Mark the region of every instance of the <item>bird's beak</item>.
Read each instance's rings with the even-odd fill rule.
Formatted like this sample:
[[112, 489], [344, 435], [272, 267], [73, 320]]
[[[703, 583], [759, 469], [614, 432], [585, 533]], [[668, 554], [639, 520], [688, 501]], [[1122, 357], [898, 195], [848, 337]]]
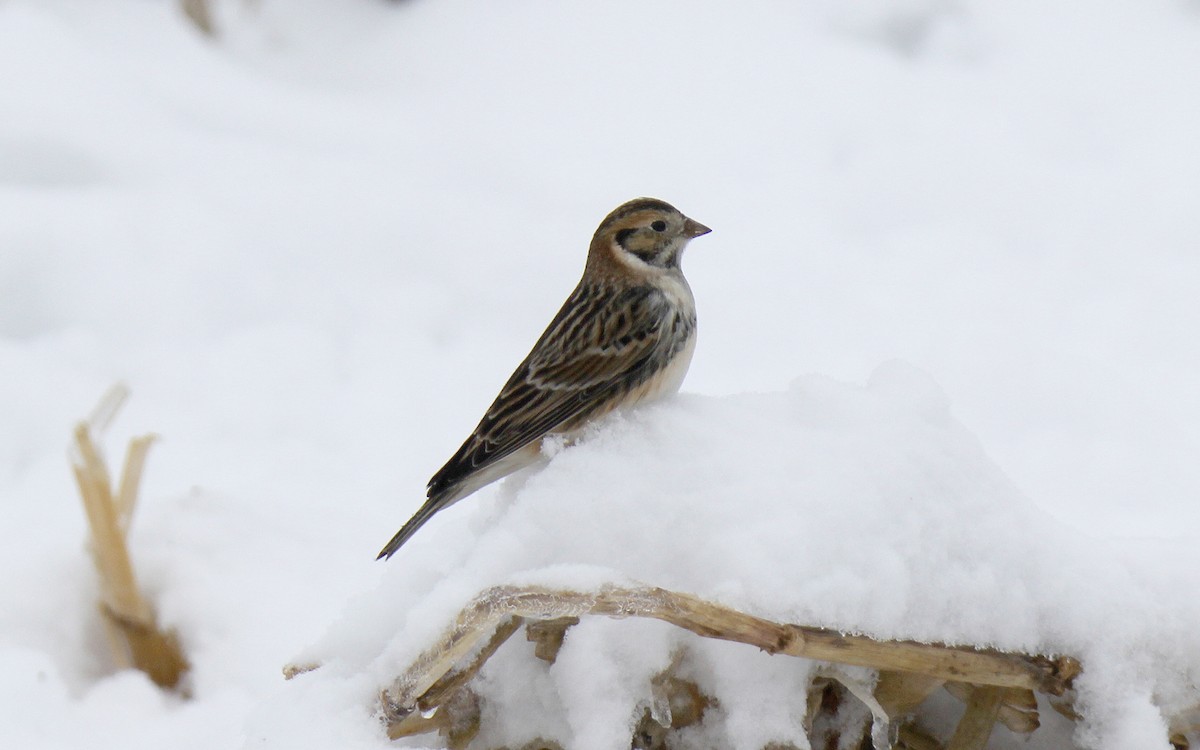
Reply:
[[684, 236], [690, 239], [706, 234], [712, 231], [710, 228], [689, 218], [686, 218], [683, 227], [683, 232]]

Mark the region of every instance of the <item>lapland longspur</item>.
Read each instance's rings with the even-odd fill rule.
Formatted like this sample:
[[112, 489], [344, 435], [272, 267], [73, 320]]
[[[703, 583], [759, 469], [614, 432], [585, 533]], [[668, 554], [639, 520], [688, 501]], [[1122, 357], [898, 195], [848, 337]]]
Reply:
[[681, 271], [681, 256], [688, 241], [712, 231], [661, 200], [641, 198], [622, 204], [602, 221], [591, 242], [582, 279], [463, 445], [429, 481], [425, 503], [380, 552], [378, 558], [390, 557], [433, 515], [484, 486], [536, 461], [544, 438], [551, 435], [571, 437], [587, 423], [616, 409], [677, 392], [691, 361], [695, 343], [696, 313], [692, 292]]

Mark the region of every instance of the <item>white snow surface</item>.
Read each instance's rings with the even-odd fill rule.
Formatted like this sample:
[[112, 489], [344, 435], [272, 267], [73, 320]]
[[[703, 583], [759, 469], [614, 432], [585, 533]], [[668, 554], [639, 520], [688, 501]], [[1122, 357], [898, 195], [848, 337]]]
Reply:
[[[662, 2], [216, 0], [217, 40], [202, 38], [167, 0], [8, 0], [0, 3], [0, 526], [0, 745], [36, 748], [389, 748], [373, 710], [377, 693], [483, 588], [509, 582], [586, 589], [609, 581], [677, 588], [767, 617], [878, 635], [1073, 654], [1083, 659], [1077, 730], [1043, 710], [1044, 727], [1027, 744], [999, 729], [993, 747], [1167, 748], [1164, 718], [1195, 702], [1200, 661], [1199, 342], [1200, 7], [1184, 0], [984, 4], [981, 0]], [[700, 306], [700, 344], [682, 395], [599, 423], [575, 446], [547, 445], [547, 461], [442, 512], [388, 563], [373, 554], [420, 503], [425, 481], [459, 444], [576, 281], [592, 230], [610, 208], [640, 194], [664, 198], [715, 230], [692, 244], [684, 265]], [[690, 676], [722, 698], [721, 710], [688, 738], [697, 748], [803, 744], [797, 710], [777, 698], [804, 685], [814, 664], [693, 637], [659, 622], [588, 620], [570, 631], [558, 662], [548, 669], [515, 637], [479, 677], [489, 743], [516, 746], [539, 735], [578, 749], [625, 747], [651, 678], [687, 643]], [[138, 673], [111, 671], [99, 625], [83, 520], [64, 451], [72, 426], [115, 379], [129, 382], [134, 396], [104, 441], [115, 465], [130, 435], [157, 432], [130, 541], [140, 577], [191, 658], [190, 700], [162, 694]], [[279, 668], [312, 658], [326, 666], [286, 683]]]

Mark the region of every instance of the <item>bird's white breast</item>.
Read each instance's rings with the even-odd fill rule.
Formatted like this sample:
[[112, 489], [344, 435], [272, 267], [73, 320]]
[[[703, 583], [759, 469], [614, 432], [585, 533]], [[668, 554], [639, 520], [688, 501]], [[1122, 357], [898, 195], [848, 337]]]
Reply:
[[[679, 390], [688, 370], [695, 350], [696, 338], [694, 326], [688, 326], [689, 338], [683, 346], [658, 374], [631, 391], [628, 403], [653, 400], [675, 393]], [[665, 274], [656, 281], [656, 285], [679, 317], [695, 319], [695, 307], [694, 298], [688, 285], [681, 275], [673, 274]]]
[[652, 401], [677, 392], [680, 388], [688, 370], [694, 353], [697, 336], [693, 333], [685, 345], [668, 364], [664, 367], [662, 371], [631, 393], [631, 400], [635, 402], [640, 401]]

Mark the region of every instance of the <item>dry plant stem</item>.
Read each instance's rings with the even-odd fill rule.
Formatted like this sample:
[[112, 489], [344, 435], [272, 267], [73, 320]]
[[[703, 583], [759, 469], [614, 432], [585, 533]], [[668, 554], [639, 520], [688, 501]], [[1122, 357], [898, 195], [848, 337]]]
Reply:
[[923, 730], [911, 723], [906, 723], [900, 727], [898, 740], [894, 750], [944, 750], [944, 746], [936, 739]]
[[386, 731], [388, 738], [392, 740], [429, 733], [442, 731], [447, 724], [445, 715], [436, 714], [426, 718], [419, 713], [414, 713], [401, 720], [388, 723]]
[[130, 388], [122, 382], [117, 382], [108, 389], [99, 400], [85, 421], [94, 433], [104, 433], [130, 395]]
[[875, 698], [890, 717], [899, 717], [911, 713], [931, 694], [939, 687], [943, 685], [944, 681], [936, 677], [911, 672], [881, 671], [875, 689]]
[[767, 651], [817, 660], [923, 674], [943, 680], [956, 680], [985, 685], [1034, 689], [1060, 695], [1069, 684], [1063, 675], [1077, 673], [1077, 663], [1066, 658], [1051, 660], [985, 650], [897, 641], [885, 642], [862, 636], [844, 635], [830, 630], [771, 622], [687, 595], [652, 587], [608, 587], [593, 593], [535, 588], [498, 587], [485, 591], [461, 611], [450, 631], [435, 645], [421, 654], [381, 697], [385, 714], [391, 722], [401, 720], [416, 708], [419, 700], [433, 684], [464, 658], [507, 617], [547, 620], [588, 614], [615, 617], [647, 617], [671, 623], [702, 636], [750, 644]]
[[[1001, 694], [1001, 704], [997, 719], [1014, 733], [1029, 734], [1040, 726], [1036, 697], [1032, 691], [1006, 687]], [[946, 691], [965, 704], [971, 699], [973, 687], [969, 684], [957, 682], [949, 682], [945, 684]]]
[[1060, 698], [1049, 699], [1048, 702], [1052, 709], [1070, 721], [1077, 722], [1082, 719], [1082, 715], [1075, 709], [1074, 702], [1075, 697], [1073, 692], [1069, 692]]
[[990, 736], [1001, 706], [1003, 695], [1002, 689], [994, 686], [979, 686], [972, 689], [971, 697], [967, 703], [966, 710], [958, 725], [952, 738], [947, 746], [947, 750], [983, 750]]
[[86, 424], [82, 423], [76, 426], [75, 439], [83, 465], [73, 467], [83, 500], [93, 540], [92, 549], [95, 563], [101, 575], [102, 599], [106, 608], [123, 620], [144, 624], [152, 622], [153, 618], [150, 606], [140, 595], [111, 492], [108, 472], [95, 447]]
[[523, 619], [519, 617], [511, 617], [501, 623], [467, 666], [461, 669], [448, 671], [418, 697], [413, 707], [398, 708], [389, 703], [386, 693], [380, 697], [388, 720], [388, 735], [391, 739], [419, 734], [448, 726], [449, 720], [441, 710], [429, 717], [425, 715], [449, 702], [478, 672], [486, 662], [521, 626]]
[[[155, 437], [144, 436], [132, 442], [123, 471], [120, 490], [114, 497], [110, 474], [93, 440], [89, 422], [78, 424], [74, 431], [76, 458], [72, 467], [82, 498], [92, 538], [91, 550], [100, 580], [102, 617], [115, 661], [122, 667], [134, 666], [144, 672], [158, 685], [169, 688], [177, 685], [188, 664], [174, 635], [158, 630], [152, 607], [139, 590], [126, 543], [126, 535], [148, 449]], [[109, 390], [93, 414], [93, 424], [106, 425], [129, 395], [126, 388], [119, 386]]]
[[123, 666], [131, 666], [143, 672], [160, 687], [171, 688], [177, 685], [182, 674], [187, 671], [189, 665], [183, 656], [181, 647], [173, 633], [160, 631], [153, 622], [146, 624], [125, 620], [102, 605], [101, 612], [104, 616], [110, 641], [115, 647], [114, 653], [123, 653]]
[[549, 620], [530, 622], [526, 627], [526, 637], [528, 641], [535, 643], [535, 657], [552, 664], [556, 661], [557, 655], [564, 641], [566, 632], [569, 628], [579, 623], [579, 617], [570, 617]]
[[298, 664], [287, 664], [282, 670], [285, 680], [291, 680], [299, 675], [314, 671], [320, 668], [320, 663], [312, 662]]
[[152, 444], [157, 440], [157, 436], [151, 434], [133, 438], [128, 448], [123, 472], [115, 500], [115, 509], [118, 524], [122, 534], [127, 534], [140, 487], [140, 483], [148, 452]]
[[473, 678], [487, 661], [520, 627], [523, 622], [522, 618], [513, 616], [498, 626], [492, 636], [467, 667], [449, 672], [421, 695], [417, 702], [417, 708], [423, 712], [441, 705], [455, 692]]

